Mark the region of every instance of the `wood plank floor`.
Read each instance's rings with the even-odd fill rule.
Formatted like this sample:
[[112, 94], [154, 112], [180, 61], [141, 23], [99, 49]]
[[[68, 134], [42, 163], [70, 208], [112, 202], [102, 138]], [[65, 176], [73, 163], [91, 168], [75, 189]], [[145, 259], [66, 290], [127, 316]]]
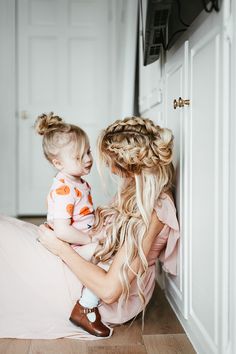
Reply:
[[132, 324], [129, 322], [123, 325], [118, 326], [114, 328], [114, 334], [110, 339], [93, 341], [81, 341], [69, 339], [47, 340], [32, 340], [10, 339], [0, 339], [0, 354], [193, 354], [195, 352], [182, 327], [166, 299], [163, 291], [156, 285], [153, 297], [147, 308], [145, 319], [144, 331], [141, 330], [142, 322], [141, 316], [138, 316]]
[[195, 352], [190, 342], [185, 334], [164, 334], [159, 335], [157, 334], [155, 335], [145, 335], [143, 336], [144, 342], [145, 347], [148, 354], [171, 354], [176, 353], [180, 354], [183, 353], [190, 354], [194, 354]]
[[[134, 321], [115, 327], [113, 336], [109, 339], [93, 341], [82, 341], [69, 339], [47, 340], [33, 340], [11, 339], [0, 339], [0, 354], [191, 354], [196, 353], [188, 339], [182, 327], [165, 297], [163, 290], [157, 285], [150, 303], [147, 308], [145, 316], [145, 324], [142, 332], [142, 319], [140, 315]], [[34, 219], [28, 218], [23, 220], [32, 222], [39, 225], [43, 220], [38, 218]]]

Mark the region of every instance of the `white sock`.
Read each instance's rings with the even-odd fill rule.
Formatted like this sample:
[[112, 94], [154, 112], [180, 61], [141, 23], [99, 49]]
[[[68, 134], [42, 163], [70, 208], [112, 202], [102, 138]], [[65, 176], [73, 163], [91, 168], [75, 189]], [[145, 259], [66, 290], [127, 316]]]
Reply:
[[[82, 295], [79, 301], [79, 302], [83, 307], [90, 308], [97, 307], [99, 302], [99, 298], [90, 290], [87, 288], [83, 288]], [[96, 316], [94, 312], [92, 312], [87, 314], [88, 319], [92, 322], [93, 322], [96, 320]]]

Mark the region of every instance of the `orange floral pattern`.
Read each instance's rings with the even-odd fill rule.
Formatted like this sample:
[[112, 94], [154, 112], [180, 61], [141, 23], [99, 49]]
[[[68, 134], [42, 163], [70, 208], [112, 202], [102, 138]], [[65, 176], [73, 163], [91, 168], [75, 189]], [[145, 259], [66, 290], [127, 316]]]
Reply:
[[68, 195], [70, 193], [70, 189], [69, 186], [65, 185], [63, 186], [62, 186], [58, 188], [55, 190], [56, 194], [61, 195]]
[[84, 207], [80, 210], [79, 214], [84, 216], [90, 214], [91, 214], [90, 208], [86, 206]]
[[89, 202], [92, 206], [93, 204], [93, 202], [91, 194], [89, 192], [88, 199]]
[[73, 204], [69, 204], [66, 206], [66, 210], [71, 217], [73, 216], [74, 206]]
[[53, 219], [69, 219], [71, 225], [76, 228], [86, 230], [84, 229], [89, 229], [94, 222], [94, 217], [93, 202], [91, 194], [91, 190], [89, 184], [84, 180], [78, 182], [71, 181], [60, 172], [54, 179], [52, 186], [48, 195], [48, 210], [47, 219], [53, 223]]
[[80, 190], [79, 190], [75, 187], [74, 189], [77, 197], [81, 198], [82, 196], [82, 194]]

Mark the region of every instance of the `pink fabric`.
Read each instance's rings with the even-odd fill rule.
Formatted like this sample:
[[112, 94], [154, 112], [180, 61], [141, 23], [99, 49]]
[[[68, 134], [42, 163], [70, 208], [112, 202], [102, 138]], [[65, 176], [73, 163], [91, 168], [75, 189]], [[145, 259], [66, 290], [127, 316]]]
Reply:
[[[36, 241], [37, 235], [37, 226], [11, 218], [1, 216], [0, 221], [0, 282], [1, 286], [0, 297], [0, 338], [35, 338], [48, 339], [66, 337], [80, 339], [97, 339], [72, 324], [68, 319], [72, 308], [82, 289], [82, 284], [62, 261], [44, 248], [41, 244]], [[155, 208], [158, 216], [165, 225], [162, 231], [156, 238], [148, 257], [149, 266], [144, 283], [146, 302], [150, 300], [155, 284], [155, 262], [159, 254], [162, 259], [166, 270], [176, 272], [176, 257], [179, 234], [174, 204], [169, 197], [165, 196], [160, 204]], [[110, 324], [122, 323], [128, 321], [142, 311], [142, 306], [138, 296], [136, 280], [131, 283], [130, 296], [127, 303], [121, 298], [116, 303], [109, 305], [102, 303], [99, 308], [103, 321]], [[93, 243], [79, 247], [78, 252], [89, 261], [97, 244]]]
[[166, 194], [164, 194], [162, 199], [158, 203], [155, 208], [159, 220], [165, 224], [164, 228], [162, 230], [158, 236], [157, 236], [150, 254], [150, 258], [152, 254], [156, 249], [156, 253], [153, 258], [158, 257], [163, 264], [163, 270], [173, 275], [177, 275], [177, 265], [178, 245], [178, 241], [180, 236], [179, 227], [176, 215], [176, 209], [174, 204], [171, 198]]

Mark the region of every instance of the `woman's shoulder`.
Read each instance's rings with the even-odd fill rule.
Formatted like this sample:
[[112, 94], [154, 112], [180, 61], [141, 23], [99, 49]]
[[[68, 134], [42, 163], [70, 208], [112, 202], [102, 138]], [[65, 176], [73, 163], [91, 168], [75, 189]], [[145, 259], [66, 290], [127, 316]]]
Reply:
[[173, 194], [170, 192], [163, 192], [159, 197], [154, 206], [154, 210], [156, 211], [158, 219], [163, 223], [174, 229], [178, 230], [179, 228], [176, 212], [176, 209], [174, 201]]
[[170, 199], [173, 203], [174, 204], [175, 204], [174, 199], [174, 198], [173, 194], [171, 190], [170, 190], [163, 192], [161, 195], [161, 197], [166, 198], [164, 197], [169, 197]]
[[170, 191], [165, 191], [167, 192], [162, 192], [158, 198], [155, 203], [155, 208], [159, 208], [161, 209], [166, 207], [170, 208], [174, 208], [172, 209], [176, 210], [174, 198], [173, 193]]

